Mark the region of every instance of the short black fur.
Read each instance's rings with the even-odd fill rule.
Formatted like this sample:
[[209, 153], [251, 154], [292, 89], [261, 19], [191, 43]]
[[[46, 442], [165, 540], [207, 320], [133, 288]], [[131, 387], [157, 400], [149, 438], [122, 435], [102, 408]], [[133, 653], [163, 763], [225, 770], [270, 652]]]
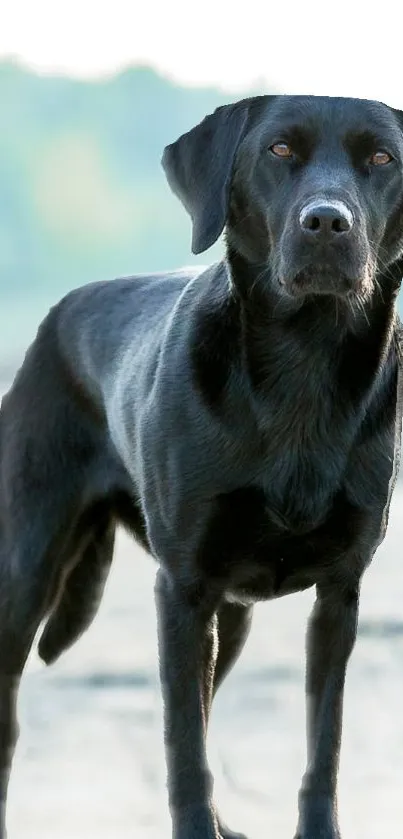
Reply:
[[0, 425], [0, 839], [5, 837], [5, 803], [12, 755], [16, 741], [15, 704], [21, 674], [40, 622], [45, 621], [38, 652], [50, 664], [86, 630], [95, 616], [112, 561], [116, 525], [121, 523], [158, 562], [156, 589], [161, 683], [164, 701], [168, 788], [174, 839], [238, 839], [216, 815], [206, 754], [206, 730], [214, 694], [241, 652], [250, 630], [253, 603], [316, 586], [317, 598], [307, 631], [307, 767], [299, 797], [298, 839], [338, 839], [337, 782], [344, 683], [348, 660], [355, 642], [361, 578], [384, 536], [399, 460], [402, 407], [401, 330], [395, 307], [403, 269], [403, 115], [381, 103], [321, 97], [261, 97], [222, 107], [166, 149], [162, 160], [170, 184], [192, 216], [194, 252], [206, 250], [225, 229], [225, 259], [211, 267], [98, 283], [71, 292], [47, 315], [1, 408]]

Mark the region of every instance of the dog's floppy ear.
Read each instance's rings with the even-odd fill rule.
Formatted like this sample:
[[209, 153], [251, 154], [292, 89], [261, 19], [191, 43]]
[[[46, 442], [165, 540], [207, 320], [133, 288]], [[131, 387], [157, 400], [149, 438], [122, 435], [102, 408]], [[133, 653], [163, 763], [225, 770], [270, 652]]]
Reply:
[[162, 163], [171, 189], [180, 199], [191, 217], [193, 225], [192, 250], [194, 254], [202, 253], [215, 242], [223, 231], [227, 217], [231, 179], [236, 152], [245, 130], [248, 116], [248, 105], [246, 101], [220, 107], [195, 127], [183, 135], [175, 142], [165, 148]]

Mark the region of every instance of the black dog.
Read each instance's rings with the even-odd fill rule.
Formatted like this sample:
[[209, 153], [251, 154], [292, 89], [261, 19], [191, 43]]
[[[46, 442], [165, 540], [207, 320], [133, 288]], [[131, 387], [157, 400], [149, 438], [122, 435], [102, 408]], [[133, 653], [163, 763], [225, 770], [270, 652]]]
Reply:
[[336, 792], [345, 672], [356, 634], [360, 581], [386, 529], [400, 446], [401, 394], [396, 300], [403, 268], [403, 115], [379, 103], [347, 99], [262, 96], [221, 108], [165, 150], [163, 164], [170, 183], [193, 218], [193, 252], [203, 252], [226, 229], [226, 259], [208, 269], [95, 284], [70, 293], [47, 315], [2, 406], [0, 417], [0, 569], [1, 573], [0, 718], [1, 798], [3, 823], [8, 775], [16, 736], [15, 701], [20, 675], [41, 619], [48, 619], [38, 649], [47, 664], [77, 639], [93, 619], [112, 558], [116, 522], [123, 522], [159, 562], [156, 588], [170, 805], [175, 839], [227, 839], [233, 835], [221, 822], [215, 810], [205, 748], [206, 732], [213, 694], [239, 654], [249, 631], [253, 601], [273, 598], [316, 585], [317, 599], [309, 626], [307, 650], [308, 760], [299, 800], [298, 839], [338, 839]]

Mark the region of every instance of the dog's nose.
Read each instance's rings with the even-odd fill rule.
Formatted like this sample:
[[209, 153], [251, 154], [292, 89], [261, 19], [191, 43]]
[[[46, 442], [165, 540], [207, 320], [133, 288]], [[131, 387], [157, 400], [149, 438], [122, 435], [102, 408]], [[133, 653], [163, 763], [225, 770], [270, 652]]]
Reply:
[[319, 237], [331, 237], [350, 232], [354, 224], [353, 214], [343, 202], [336, 201], [328, 202], [323, 201], [319, 202], [310, 202], [302, 208], [299, 218], [300, 227], [305, 234]]

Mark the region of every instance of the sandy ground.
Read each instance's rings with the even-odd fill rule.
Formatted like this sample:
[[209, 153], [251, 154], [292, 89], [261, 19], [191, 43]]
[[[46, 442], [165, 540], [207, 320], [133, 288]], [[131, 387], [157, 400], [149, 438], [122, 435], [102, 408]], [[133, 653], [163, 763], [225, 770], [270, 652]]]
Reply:
[[[153, 594], [155, 566], [126, 536], [120, 534], [114, 567], [99, 615], [87, 635], [52, 668], [46, 669], [33, 652], [25, 674], [19, 698], [21, 733], [11, 782], [8, 818], [10, 839], [130, 839], [167, 839], [171, 836], [166, 800], [162, 740], [161, 703], [157, 678], [156, 635]], [[305, 760], [303, 683], [305, 623], [313, 600], [313, 592], [258, 606], [251, 637], [242, 657], [216, 699], [210, 735], [210, 759], [216, 775], [216, 798], [229, 825], [245, 830], [249, 837], [292, 837], [296, 822], [296, 795]], [[366, 576], [362, 592], [360, 634], [348, 673], [340, 786], [341, 823], [344, 839], [379, 839], [400, 834], [403, 827], [403, 562], [403, 489], [396, 491], [388, 536]]]

